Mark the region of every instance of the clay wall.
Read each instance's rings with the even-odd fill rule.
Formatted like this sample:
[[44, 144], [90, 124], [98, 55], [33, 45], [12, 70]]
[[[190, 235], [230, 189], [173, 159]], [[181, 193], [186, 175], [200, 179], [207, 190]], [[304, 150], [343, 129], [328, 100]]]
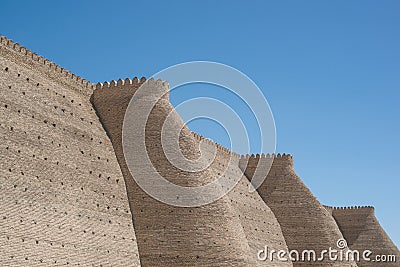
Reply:
[[[275, 215], [281, 227], [286, 243], [290, 250], [296, 250], [301, 252], [305, 250], [315, 250], [317, 253], [330, 247], [335, 248], [338, 240], [343, 237], [331, 214], [324, 208], [300, 179], [296, 174], [293, 167], [294, 166], [293, 157], [287, 154], [267, 155], [261, 155], [243, 156], [239, 164], [249, 179], [252, 179], [255, 174], [264, 174], [267, 172], [255, 172], [257, 165], [260, 168], [268, 168], [272, 162], [272, 166], [261, 186], [257, 189], [261, 197], [271, 209]], [[355, 263], [333, 262], [329, 260], [321, 262], [293, 262], [293, 266], [327, 266], [356, 266]]]
[[[362, 207], [358, 206], [356, 207], [336, 207], [330, 208], [335, 219], [351, 250], [357, 250], [361, 253], [365, 250], [369, 250], [373, 252], [370, 258], [372, 259], [370, 262], [362, 260], [358, 263], [358, 267], [371, 266], [399, 266], [400, 254], [398, 249], [388, 236], [384, 230], [380, 225], [375, 215], [374, 208], [371, 206]], [[378, 263], [373, 261], [377, 255], [395, 255], [397, 262], [392, 262]]]
[[[237, 213], [242, 227], [246, 236], [246, 240], [250, 248], [250, 256], [256, 259], [258, 251], [264, 249], [266, 245], [271, 249], [289, 251], [285, 241], [279, 224], [275, 216], [271, 210], [262, 199], [259, 195], [257, 191], [250, 192], [250, 183], [239, 168], [239, 155], [214, 142], [195, 133], [192, 133], [198, 141], [204, 141], [206, 145], [201, 152], [212, 156], [213, 146], [216, 146], [217, 152], [215, 159], [210, 167], [216, 175], [226, 175], [238, 181], [236, 185], [227, 195], [231, 202], [231, 204]], [[269, 258], [264, 261], [257, 260], [257, 266], [293, 266], [289, 259], [287, 262], [275, 260], [271, 262]]]
[[[255, 261], [249, 257], [249, 249], [246, 238], [235, 210], [231, 205], [230, 200], [225, 197], [205, 206], [191, 208], [185, 207], [177, 207], [162, 203], [147, 194], [138, 186], [128, 169], [123, 152], [122, 143], [122, 125], [127, 106], [139, 84], [128, 82], [105, 88], [100, 86], [93, 94], [92, 101], [103, 124], [111, 139], [127, 185], [130, 205], [134, 218], [134, 225], [138, 241], [139, 252], [143, 266], [157, 266], [162, 262], [163, 266], [254, 266]], [[201, 172], [189, 172], [180, 170], [171, 165], [163, 152], [161, 141], [161, 128], [168, 114], [172, 112], [173, 122], [178, 128], [183, 123], [166, 98], [156, 104], [146, 123], [146, 147], [149, 156], [158, 172], [166, 179], [181, 186], [201, 186], [214, 179], [213, 174], [208, 170]], [[179, 140], [182, 153], [188, 158], [196, 159], [199, 155], [197, 142], [188, 129], [183, 127]], [[138, 101], [138, 114], [129, 114], [133, 116], [142, 116], [140, 105], [144, 105], [152, 95], [152, 90], [168, 90], [168, 85], [151, 79], [148, 83], [148, 94]], [[136, 166], [134, 174], [141, 175], [141, 166]], [[147, 155], [136, 155], [143, 157]]]
[[[31, 58], [34, 54], [1, 37], [0, 52], [0, 128], [2, 139], [1, 145], [0, 180], [1, 215], [0, 220], [0, 262], [2, 266], [58, 266], [62, 265], [87, 266], [140, 266], [139, 259], [132, 219], [128, 204], [124, 181], [110, 141], [104, 131], [93, 109], [86, 93], [87, 87], [83, 80], [74, 80], [71, 75], [63, 72], [41, 58], [37, 61]], [[59, 77], [65, 74], [65, 78]]]

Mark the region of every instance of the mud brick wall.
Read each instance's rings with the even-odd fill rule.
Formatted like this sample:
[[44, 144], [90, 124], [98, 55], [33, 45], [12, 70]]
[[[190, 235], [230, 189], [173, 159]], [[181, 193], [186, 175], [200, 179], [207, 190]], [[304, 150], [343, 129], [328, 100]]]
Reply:
[[361, 260], [358, 264], [359, 267], [380, 266], [399, 266], [400, 253], [396, 245], [391, 240], [379, 223], [375, 215], [374, 208], [370, 206], [364, 207], [350, 207], [330, 208], [331, 211], [340, 229], [348, 243], [351, 250], [358, 250], [361, 254], [365, 250], [369, 250], [374, 253], [369, 257], [374, 260], [377, 255], [395, 255], [398, 262], [391, 262], [379, 263], [371, 261], [370, 262]]
[[[261, 198], [257, 191], [251, 192], [249, 190], [250, 183], [239, 167], [239, 162], [240, 156], [219, 145], [210, 140], [205, 138], [198, 134], [192, 133], [199, 141], [203, 141], [207, 144], [202, 152], [211, 155], [213, 150], [207, 147], [217, 146], [217, 153], [215, 159], [210, 167], [218, 174], [223, 174], [231, 177], [231, 179], [238, 180], [237, 184], [228, 194], [231, 204], [236, 211], [240, 220], [241, 226], [245, 233], [247, 242], [250, 248], [250, 257], [257, 259], [257, 253], [267, 245], [269, 249], [289, 251], [284, 238], [281, 228], [275, 216], [271, 210]], [[293, 266], [290, 260], [286, 262], [276, 260], [272, 262], [268, 259], [264, 261], [257, 260], [256, 266]]]
[[[92, 101], [111, 139], [128, 187], [128, 194], [131, 208], [134, 218], [134, 224], [138, 241], [139, 252], [143, 266], [157, 266], [161, 261], [164, 266], [254, 266], [255, 260], [249, 258], [249, 249], [246, 238], [235, 210], [226, 196], [208, 205], [194, 208], [176, 207], [157, 201], [147, 194], [137, 185], [127, 167], [122, 150], [121, 138], [123, 117], [128, 103], [138, 87], [144, 80], [139, 81], [135, 79], [122, 82], [113, 82], [104, 86], [98, 86], [93, 95]], [[214, 175], [211, 170], [197, 173], [182, 171], [171, 165], [165, 156], [161, 144], [161, 128], [167, 115], [172, 111], [173, 121], [178, 125], [182, 125], [182, 121], [169, 102], [167, 98], [159, 101], [151, 113], [146, 125], [146, 146], [148, 153], [158, 172], [173, 183], [185, 186], [197, 186], [205, 184], [214, 179]], [[197, 158], [199, 154], [198, 143], [189, 130], [184, 126], [180, 138], [180, 146], [184, 155], [188, 158]], [[151, 90], [159, 89], [168, 91], [168, 85], [149, 79], [149, 95], [153, 94]], [[140, 165], [135, 172], [140, 174]], [[141, 105], [143, 102], [138, 101], [137, 105]], [[146, 155], [137, 155], [143, 157]]]
[[[372, 250], [374, 254], [395, 255], [399, 261], [399, 251], [379, 224], [371, 207], [337, 208], [322, 206], [294, 172], [292, 155], [266, 155], [240, 156], [189, 130], [169, 103], [168, 83], [137, 78], [94, 84], [0, 35], [0, 130], [2, 138], [0, 145], [0, 266], [266, 266], [356, 266], [355, 263], [331, 262], [259, 262], [255, 254], [266, 245], [271, 249], [320, 251], [335, 246], [338, 240], [345, 237], [351, 249]], [[139, 188], [128, 169], [122, 150], [122, 123], [128, 103], [140, 85], [147, 85], [148, 92], [137, 103], [138, 110], [160, 90], [167, 94], [154, 106], [146, 125], [146, 148], [158, 172], [171, 182], [184, 186], [201, 186], [223, 175], [239, 182], [229, 193], [215, 202], [198, 208], [181, 208], [162, 203], [154, 199]], [[212, 156], [212, 149], [216, 144], [216, 157], [209, 167], [199, 172], [182, 171], [173, 166], [166, 158], [161, 145], [161, 128], [168, 113], [172, 113], [172, 124], [182, 128], [179, 137], [179, 144], [183, 155], [189, 159]], [[255, 172], [258, 162], [263, 171], [272, 163], [272, 168], [257, 192], [249, 193], [249, 180], [265, 172]], [[136, 165], [134, 175], [143, 176], [143, 169]], [[359, 262], [357, 266], [377, 266], [372, 263]], [[379, 266], [399, 266], [387, 263]]]
[[0, 47], [0, 131], [2, 136], [0, 146], [1, 155], [0, 168], [0, 266], [140, 266], [131, 213], [129, 209], [124, 181], [110, 141], [104, 131], [92, 107], [89, 97], [90, 85], [68, 72], [62, 72], [59, 67], [2, 37]]
[[[287, 244], [290, 250], [296, 250], [300, 252], [304, 250], [315, 250], [317, 253], [330, 247], [335, 248], [337, 241], [343, 237], [332, 216], [318, 201], [295, 173], [293, 159], [291, 155], [264, 155], [243, 156], [239, 165], [245, 172], [246, 176], [250, 179], [259, 173], [262, 175], [266, 172], [254, 172], [257, 166], [261, 168], [271, 166], [272, 161], [272, 166], [266, 178], [262, 184], [257, 190], [262, 198], [271, 209], [275, 215], [280, 225]], [[323, 262], [294, 262], [292, 266], [356, 266], [355, 263], [325, 261]]]

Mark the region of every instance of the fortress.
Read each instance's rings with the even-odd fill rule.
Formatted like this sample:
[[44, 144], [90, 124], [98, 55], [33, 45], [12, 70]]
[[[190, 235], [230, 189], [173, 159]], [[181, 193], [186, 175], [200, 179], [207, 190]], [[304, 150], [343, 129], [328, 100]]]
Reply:
[[[199, 143], [204, 141], [206, 154], [211, 152], [214, 142], [189, 130], [168, 101], [168, 83], [144, 78], [126, 79], [95, 85], [4, 37], [0, 39], [0, 129], [2, 137], [0, 148], [1, 159], [0, 178], [1, 203], [0, 226], [0, 266], [361, 266], [400, 266], [400, 254], [398, 249], [381, 227], [375, 216], [373, 207], [358, 207], [340, 208], [323, 206], [295, 173], [293, 157], [288, 154], [240, 156], [219, 145], [214, 160], [208, 168], [200, 172], [181, 171], [169, 162], [161, 147], [161, 128], [168, 115], [176, 125], [183, 125], [179, 137], [181, 152], [186, 158], [195, 159], [200, 155]], [[152, 90], [165, 90], [166, 96], [156, 104], [146, 123], [146, 147], [157, 171], [173, 183], [189, 187], [207, 184], [223, 172], [239, 181], [233, 190], [215, 202], [203, 206], [190, 208], [167, 205], [151, 197], [138, 186], [132, 176], [123, 153], [122, 138], [122, 123], [130, 100], [142, 84], [147, 85], [148, 97], [152, 98]], [[266, 245], [276, 251], [313, 250], [317, 252], [331, 248], [338, 249], [338, 240], [347, 240], [347, 246], [342, 250], [371, 250], [371, 260], [377, 255], [394, 255], [398, 261], [381, 263], [353, 259], [346, 261], [324, 259], [320, 261], [274, 260], [261, 260], [257, 257]], [[271, 164], [271, 168], [263, 183], [255, 192], [248, 192], [250, 180], [260, 174], [254, 169]]]

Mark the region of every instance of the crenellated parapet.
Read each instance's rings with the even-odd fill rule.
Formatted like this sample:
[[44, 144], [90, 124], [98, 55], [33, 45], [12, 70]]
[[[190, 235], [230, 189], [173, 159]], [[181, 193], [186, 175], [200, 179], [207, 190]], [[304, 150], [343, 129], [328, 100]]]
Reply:
[[114, 98], [123, 97], [119, 100], [126, 101], [127, 96], [130, 100], [138, 91], [140, 93], [136, 97], [143, 98], [148, 98], [157, 99], [161, 98], [169, 101], [169, 86], [168, 82], [160, 80], [155, 80], [154, 78], [146, 79], [145, 77], [139, 78], [135, 77], [132, 79], [128, 78], [124, 79], [112, 80], [111, 82], [97, 83], [95, 86], [95, 90], [94, 95], [99, 96], [103, 98]]
[[53, 62], [45, 58], [13, 41], [4, 36], [0, 36], [0, 46], [2, 49], [0, 50], [2, 55], [9, 58], [14, 59], [18, 57], [18, 64], [25, 63], [29, 67], [35, 69], [36, 71], [39, 70], [45, 73], [52, 78], [57, 82], [60, 82], [70, 86], [86, 95], [90, 95], [95, 87], [92, 83], [85, 79], [75, 74]]
[[280, 169], [285, 168], [293, 169], [294, 165], [293, 155], [284, 153], [271, 154], [267, 153], [267, 154], [261, 153], [263, 154], [241, 155], [239, 162], [239, 167], [250, 177], [256, 175], [254, 170], [258, 169], [262, 171], [258, 172], [262, 175], [271, 171], [280, 171]]
[[241, 156], [238, 154], [223, 146], [210, 139], [203, 136], [197, 133], [193, 132], [191, 132], [195, 138], [196, 140], [205, 142], [210, 145], [215, 145], [218, 150], [223, 153], [231, 156], [237, 159], [240, 159]]
[[250, 154], [242, 155], [240, 157], [241, 160], [245, 160], [250, 162], [267, 160], [268, 161], [272, 160], [274, 161], [281, 162], [285, 162], [288, 164], [293, 165], [293, 156], [290, 154], [282, 153], [284, 154], [279, 153], [275, 154], [275, 153], [270, 154], [270, 153], [265, 154], [264, 153], [260, 154], [254, 154], [248, 155]]
[[141, 77], [139, 80], [138, 77], [134, 77], [133, 79], [127, 78], [123, 79], [125, 80], [119, 79], [117, 81], [113, 80], [110, 82], [106, 81], [103, 83], [98, 82], [95, 87], [96, 90], [100, 90], [112, 88], [117, 89], [115, 88], [121, 89], [124, 87], [134, 87], [136, 88], [142, 84], [146, 81], [146, 78], [145, 77]]
[[334, 210], [359, 210], [363, 209], [374, 210], [374, 207], [372, 206], [347, 206], [343, 207], [328, 207]]
[[349, 211], [350, 212], [365, 212], [369, 213], [371, 212], [373, 213], [375, 209], [373, 206], [342, 206], [338, 207], [323, 205], [323, 206], [329, 213], [333, 215], [333, 213], [342, 212], [342, 211], [345, 212]]

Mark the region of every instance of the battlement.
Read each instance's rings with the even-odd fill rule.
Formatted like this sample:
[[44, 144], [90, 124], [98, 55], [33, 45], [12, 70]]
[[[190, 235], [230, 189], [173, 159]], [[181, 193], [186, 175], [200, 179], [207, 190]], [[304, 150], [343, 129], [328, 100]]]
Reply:
[[374, 209], [376, 209], [372, 206], [352, 206], [336, 207], [324, 205], [323, 206], [328, 212], [332, 214], [336, 213], [349, 212], [365, 212], [369, 213], [374, 212]]
[[82, 92], [86, 95], [90, 95], [95, 87], [91, 82], [75, 74], [53, 62], [22, 46], [20, 44], [13, 41], [4, 36], [0, 36], [0, 41], [1, 47], [20, 56], [21, 62], [31, 66], [36, 64], [41, 69], [48, 73], [52, 73], [56, 81], [60, 82], [60, 77], [70, 85], [73, 85], [77, 90]]
[[214, 141], [194, 132], [192, 132], [193, 136], [199, 141], [203, 140], [210, 143], [211, 144], [215, 144], [216, 146], [219, 150], [228, 154], [231, 154], [241, 160], [248, 160], [246, 161], [252, 160], [267, 159], [282, 160], [280, 161], [288, 160], [289, 162], [293, 162], [293, 157], [291, 154], [283, 153], [284, 154], [279, 153], [275, 154], [276, 153], [268, 154], [270, 153], [264, 154], [266, 153], [258, 154], [251, 154], [241, 155], [219, 144]]
[[353, 206], [337, 207], [333, 207], [325, 206], [332, 209], [333, 210], [359, 210], [363, 209], [374, 210], [374, 207], [372, 206]]
[[270, 159], [278, 159], [289, 160], [293, 160], [293, 156], [290, 154], [282, 153], [284, 154], [276, 153], [278, 154], [272, 153], [273, 154], [266, 153], [268, 154], [261, 153], [263, 154], [254, 154], [250, 155], [248, 154], [239, 156], [242, 158], [240, 159], [265, 159], [263, 158]]
[[263, 154], [242, 155], [239, 161], [239, 165], [242, 170], [249, 170], [260, 166], [260, 167], [264, 166], [269, 169], [270, 168], [288, 168], [292, 169], [294, 165], [293, 155], [284, 153], [283, 154], [277, 153], [278, 154], [272, 153], [273, 154], [266, 153], [268, 154], [261, 153]]
[[108, 89], [123, 89], [126, 87], [138, 87], [143, 84], [147, 81], [148, 86], [162, 86], [168, 88], [169, 88], [169, 86], [168, 82], [160, 80], [160, 79], [156, 80], [153, 78], [148, 79], [148, 81], [145, 77], [141, 77], [140, 80], [136, 77], [132, 78], [134, 79], [126, 78], [124, 80], [120, 79], [116, 80], [118, 81], [112, 80], [111, 82], [105, 81], [104, 83], [100, 83], [100, 82], [95, 85], [95, 89], [97, 90]]
[[123, 79], [118, 79], [117, 81], [113, 80], [111, 82], [97, 83], [95, 86], [94, 95], [101, 95], [104, 97], [110, 97], [111, 92], [114, 96], [116, 92], [120, 92], [120, 96], [127, 97], [132, 97], [140, 87], [143, 91], [140, 90], [140, 97], [146, 97], [153, 96], [160, 99], [161, 95], [163, 99], [169, 100], [169, 86], [168, 82], [160, 80], [156, 80], [153, 78], [147, 79], [144, 77], [140, 78], [134, 77], [133, 79], [127, 78]]
[[204, 141], [209, 144], [211, 145], [215, 145], [219, 151], [232, 156], [238, 159], [240, 158], [240, 155], [221, 145], [212, 140], [205, 137], [197, 133], [193, 132], [191, 132], [195, 138], [196, 140], [200, 141]]

